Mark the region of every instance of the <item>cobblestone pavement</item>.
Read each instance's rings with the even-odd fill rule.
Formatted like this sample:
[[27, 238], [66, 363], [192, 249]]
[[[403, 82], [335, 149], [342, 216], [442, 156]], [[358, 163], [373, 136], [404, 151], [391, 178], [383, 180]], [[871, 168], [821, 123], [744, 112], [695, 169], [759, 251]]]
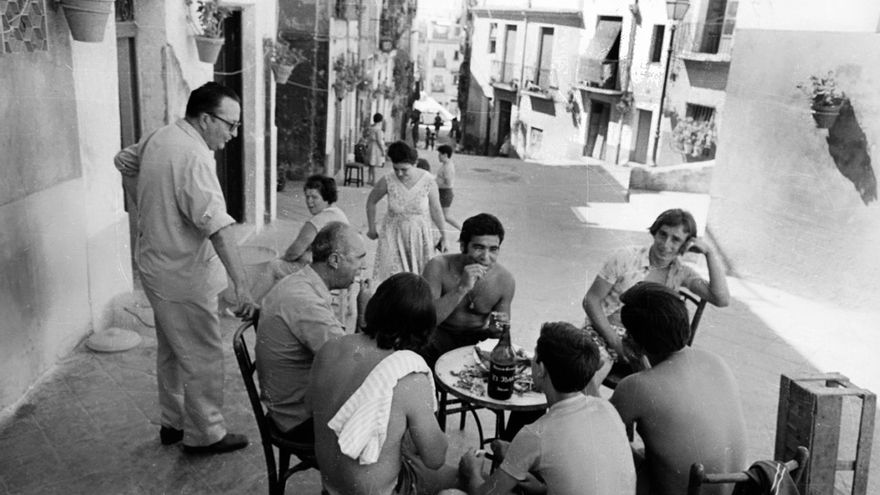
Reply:
[[[252, 443], [247, 449], [219, 456], [197, 457], [185, 455], [178, 446], [159, 445], [155, 381], [155, 340], [150, 309], [140, 292], [120, 296], [114, 311], [116, 325], [138, 330], [144, 341], [131, 351], [113, 354], [96, 354], [81, 346], [65, 357], [29, 393], [13, 416], [0, 425], [0, 494], [91, 494], [266, 493], [265, 465], [257, 431], [231, 349], [231, 335], [239, 323], [233, 318], [222, 318], [224, 342], [230, 342], [226, 354], [226, 403], [224, 412], [230, 431], [247, 433]], [[501, 259], [517, 278], [517, 291], [512, 311], [514, 341], [531, 347], [541, 322], [551, 320], [583, 321], [580, 299], [607, 254], [618, 246], [648, 242], [646, 231], [617, 225], [610, 219], [631, 218], [640, 201], [625, 203], [626, 193], [601, 166], [585, 165], [547, 167], [508, 159], [455, 155], [459, 173], [452, 213], [461, 220], [482, 210], [498, 214], [507, 229]], [[827, 356], [848, 356], [819, 330], [795, 331], [786, 322], [809, 320], [809, 303], [760, 289], [743, 281], [731, 280], [733, 303], [726, 309], [709, 308], [702, 321], [696, 345], [723, 355], [732, 366], [740, 384], [749, 427], [749, 459], [772, 457], [780, 373], [812, 373], [837, 369]], [[245, 244], [284, 250], [308, 215], [302, 201], [301, 182], [292, 182], [279, 197], [279, 220], [257, 234], [246, 234]], [[364, 230], [367, 188], [342, 187], [339, 203], [354, 224]], [[450, 428], [451, 447], [446, 461], [453, 466], [466, 446], [476, 444], [474, 423], [469, 417], [465, 432]], [[320, 493], [319, 473], [311, 471], [297, 475], [288, 483], [288, 493]], [[879, 374], [871, 363], [846, 370], [855, 383], [863, 386]], [[860, 334], [856, 347], [876, 350], [876, 335]], [[872, 464], [870, 493], [880, 493], [875, 460]], [[661, 205], [641, 202], [644, 215], [652, 219]], [[605, 220], [591, 222], [589, 207], [592, 203]], [[841, 445], [852, 444], [852, 432], [845, 432]], [[456, 232], [448, 231], [450, 246], [455, 250]], [[437, 167], [436, 153], [421, 153]], [[492, 425], [491, 418], [485, 417], [483, 425]], [[868, 314], [865, 325], [876, 320]], [[370, 258], [376, 244], [370, 242]]]

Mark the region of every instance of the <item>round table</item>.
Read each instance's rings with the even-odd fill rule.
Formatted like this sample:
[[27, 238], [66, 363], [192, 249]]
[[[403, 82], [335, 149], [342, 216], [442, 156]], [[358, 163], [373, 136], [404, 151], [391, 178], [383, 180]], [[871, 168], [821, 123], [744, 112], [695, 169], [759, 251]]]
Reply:
[[[535, 411], [547, 409], [545, 394], [532, 391], [521, 394], [514, 393], [508, 400], [493, 399], [484, 394], [478, 395], [465, 388], [459, 387], [455, 385], [459, 378], [451, 373], [464, 370], [466, 366], [476, 365], [476, 361], [473, 344], [448, 351], [437, 360], [434, 369], [436, 381], [439, 385], [440, 399], [438, 414], [438, 419], [441, 423], [441, 427], [445, 430], [445, 421], [447, 401], [447, 394], [451, 394], [461, 400], [467, 409], [487, 408], [494, 412], [496, 416], [495, 436], [500, 438], [504, 430], [504, 411]], [[492, 439], [484, 440], [482, 433], [482, 427], [478, 424], [481, 446]]]

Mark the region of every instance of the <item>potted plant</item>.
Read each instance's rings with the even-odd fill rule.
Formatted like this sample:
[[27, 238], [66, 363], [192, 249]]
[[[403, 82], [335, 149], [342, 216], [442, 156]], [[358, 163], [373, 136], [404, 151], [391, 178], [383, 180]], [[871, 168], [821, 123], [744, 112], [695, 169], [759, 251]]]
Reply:
[[696, 120], [691, 117], [687, 117], [677, 121], [672, 131], [672, 140], [671, 144], [674, 150], [682, 154], [687, 161], [695, 161], [700, 158], [706, 159], [710, 157], [714, 148], [716, 141], [716, 132], [714, 120]]
[[295, 67], [305, 60], [301, 50], [292, 47], [286, 42], [282, 40], [278, 40], [266, 39], [265, 44], [266, 52], [268, 60], [276, 79], [276, 83], [281, 84], [286, 83]]
[[115, 0], [61, 0], [61, 5], [72, 37], [75, 41], [90, 42], [102, 42], [107, 21]]
[[818, 128], [826, 129], [832, 126], [836, 119], [843, 104], [847, 99], [844, 93], [838, 88], [834, 71], [829, 71], [823, 76], [810, 75], [810, 82], [797, 85], [807, 96], [811, 104], [812, 114]]
[[339, 100], [342, 100], [347, 93], [357, 89], [363, 90], [369, 88], [372, 82], [371, 78], [361, 63], [353, 60], [349, 61], [345, 56], [341, 55], [335, 60], [333, 67], [336, 76], [333, 85]]
[[[191, 25], [195, 26], [197, 33], [195, 39], [200, 61], [207, 63], [214, 64], [225, 41], [223, 34], [223, 22], [231, 13], [230, 9], [219, 6], [217, 0], [185, 0], [188, 11], [187, 15]], [[192, 4], [196, 4], [197, 21], [192, 18]]]

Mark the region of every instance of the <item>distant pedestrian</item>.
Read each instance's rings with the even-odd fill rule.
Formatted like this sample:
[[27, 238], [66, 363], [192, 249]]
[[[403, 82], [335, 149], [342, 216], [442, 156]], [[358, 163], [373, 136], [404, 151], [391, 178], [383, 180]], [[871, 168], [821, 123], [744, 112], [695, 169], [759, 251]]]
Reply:
[[373, 123], [368, 132], [367, 162], [368, 168], [368, 184], [373, 185], [375, 181], [375, 168], [384, 166], [385, 158], [384, 125], [382, 113], [376, 113], [373, 117]]
[[426, 131], [426, 138], [425, 149], [433, 149], [435, 140], [436, 134], [432, 132], [429, 126], [426, 126], [425, 133]]
[[460, 124], [458, 118], [454, 118], [451, 120], [451, 124], [450, 133], [451, 137], [456, 144], [460, 141]]
[[413, 142], [413, 147], [417, 147], [419, 140], [419, 124], [420, 126], [419, 120], [414, 118], [412, 121], [411, 135]]
[[457, 229], [461, 230], [461, 224], [455, 219], [451, 215], [449, 211], [454, 197], [453, 190], [453, 186], [455, 178], [455, 166], [451, 158], [453, 153], [452, 145], [442, 145], [437, 148], [440, 165], [436, 174], [436, 180], [438, 187], [439, 197], [441, 206], [444, 216], [446, 222]]
[[160, 413], [160, 440], [164, 446], [184, 441], [184, 452], [206, 454], [227, 452], [248, 446], [247, 436], [227, 432], [222, 411], [224, 392], [224, 348], [218, 321], [218, 295], [226, 286], [225, 269], [234, 284], [237, 307], [235, 314], [243, 318], [252, 318], [256, 310], [232, 226], [236, 223], [227, 210], [216, 172], [215, 151], [222, 150], [227, 142], [236, 137], [241, 121], [240, 99], [233, 90], [210, 81], [190, 94], [184, 118], [148, 134], [137, 143], [120, 151], [114, 159], [116, 167], [128, 177], [136, 176], [139, 236], [135, 250], [143, 287], [155, 315], [157, 346], [157, 376]]
[[443, 124], [443, 120], [442, 118], [438, 113], [435, 117], [434, 121], [435, 135], [439, 136], [440, 129]]

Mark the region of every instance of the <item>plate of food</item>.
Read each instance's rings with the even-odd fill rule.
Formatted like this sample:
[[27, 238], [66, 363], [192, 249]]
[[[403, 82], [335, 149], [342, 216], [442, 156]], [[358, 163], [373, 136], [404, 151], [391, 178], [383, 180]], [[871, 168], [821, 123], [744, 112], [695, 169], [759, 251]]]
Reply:
[[[475, 395], [486, 395], [486, 391], [489, 368], [489, 357], [492, 350], [497, 345], [498, 339], [488, 339], [474, 345], [474, 365], [466, 365], [462, 370], [452, 373], [457, 379], [456, 386], [467, 389]], [[514, 386], [514, 391], [518, 396], [534, 390], [531, 372], [531, 354], [526, 352], [522, 347], [512, 344], [516, 357], [516, 372]]]
[[[476, 363], [486, 371], [489, 369], [489, 358], [492, 351], [498, 343], [499, 339], [487, 339], [477, 343], [474, 347], [474, 358]], [[530, 367], [532, 357], [532, 353], [527, 352], [523, 347], [516, 344], [512, 344], [516, 359], [518, 370], [521, 366]]]

